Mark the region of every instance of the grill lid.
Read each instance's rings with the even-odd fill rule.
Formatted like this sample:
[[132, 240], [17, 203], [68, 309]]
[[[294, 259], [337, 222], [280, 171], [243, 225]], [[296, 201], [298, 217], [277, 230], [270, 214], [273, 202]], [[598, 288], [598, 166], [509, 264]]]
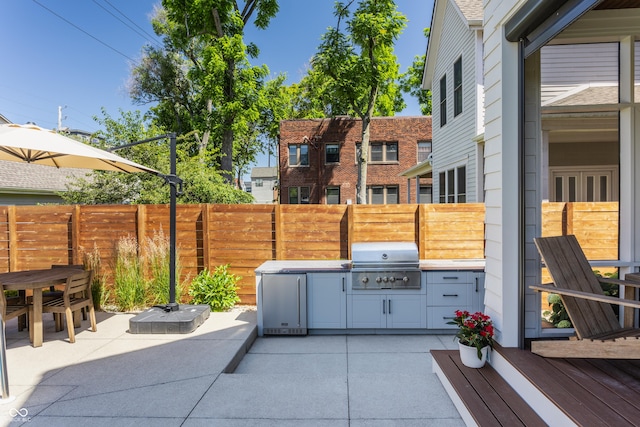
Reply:
[[418, 266], [419, 262], [419, 255], [417, 245], [413, 242], [362, 242], [362, 243], [352, 243], [352, 263], [354, 268], [379, 267]]

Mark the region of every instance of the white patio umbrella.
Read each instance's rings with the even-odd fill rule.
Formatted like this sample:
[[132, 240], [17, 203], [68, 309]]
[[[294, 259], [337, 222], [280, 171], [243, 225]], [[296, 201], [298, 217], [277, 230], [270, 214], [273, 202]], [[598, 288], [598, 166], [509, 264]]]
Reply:
[[107, 151], [102, 150], [75, 140], [50, 130], [33, 125], [0, 124], [0, 160], [15, 161], [46, 165], [61, 168], [77, 168], [126, 172], [146, 172], [158, 175], [158, 171], [144, 166]]
[[[61, 168], [75, 168], [127, 172], [145, 172], [157, 175], [164, 176], [159, 172], [109, 152], [91, 146], [59, 134], [54, 131], [42, 128], [34, 125], [0, 124], [0, 160], [23, 162], [46, 165]], [[4, 330], [4, 319], [0, 319], [0, 384], [2, 395], [0, 402], [13, 400], [9, 394], [6, 360], [6, 344]]]

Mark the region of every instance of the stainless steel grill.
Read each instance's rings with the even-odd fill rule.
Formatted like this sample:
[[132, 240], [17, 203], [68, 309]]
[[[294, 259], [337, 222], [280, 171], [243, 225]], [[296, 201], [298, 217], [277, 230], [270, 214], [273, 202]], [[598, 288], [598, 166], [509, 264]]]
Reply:
[[365, 242], [352, 244], [352, 290], [400, 289], [421, 289], [419, 262], [419, 255], [417, 245], [412, 242]]

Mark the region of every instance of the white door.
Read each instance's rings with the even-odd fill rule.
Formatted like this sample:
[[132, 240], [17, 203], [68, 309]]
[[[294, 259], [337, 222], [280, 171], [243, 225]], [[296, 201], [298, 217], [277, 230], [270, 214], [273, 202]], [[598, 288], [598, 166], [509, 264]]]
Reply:
[[550, 171], [551, 178], [550, 183], [550, 201], [555, 202], [593, 202], [618, 201], [618, 171], [617, 166], [609, 166], [607, 167], [589, 168], [585, 167], [567, 168], [551, 168]]

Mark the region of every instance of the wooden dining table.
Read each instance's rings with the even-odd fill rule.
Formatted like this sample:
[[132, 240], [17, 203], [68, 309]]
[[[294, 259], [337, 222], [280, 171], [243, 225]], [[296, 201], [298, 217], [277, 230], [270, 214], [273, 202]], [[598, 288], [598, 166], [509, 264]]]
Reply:
[[32, 343], [33, 347], [40, 347], [43, 343], [43, 334], [42, 311], [43, 295], [42, 290], [49, 287], [66, 283], [68, 277], [78, 273], [78, 269], [70, 267], [55, 268], [39, 270], [30, 270], [2, 273], [0, 273], [0, 284], [4, 290], [11, 290], [24, 291], [31, 290], [33, 293], [32, 299], [33, 311], [33, 329], [32, 333], [33, 339]]

